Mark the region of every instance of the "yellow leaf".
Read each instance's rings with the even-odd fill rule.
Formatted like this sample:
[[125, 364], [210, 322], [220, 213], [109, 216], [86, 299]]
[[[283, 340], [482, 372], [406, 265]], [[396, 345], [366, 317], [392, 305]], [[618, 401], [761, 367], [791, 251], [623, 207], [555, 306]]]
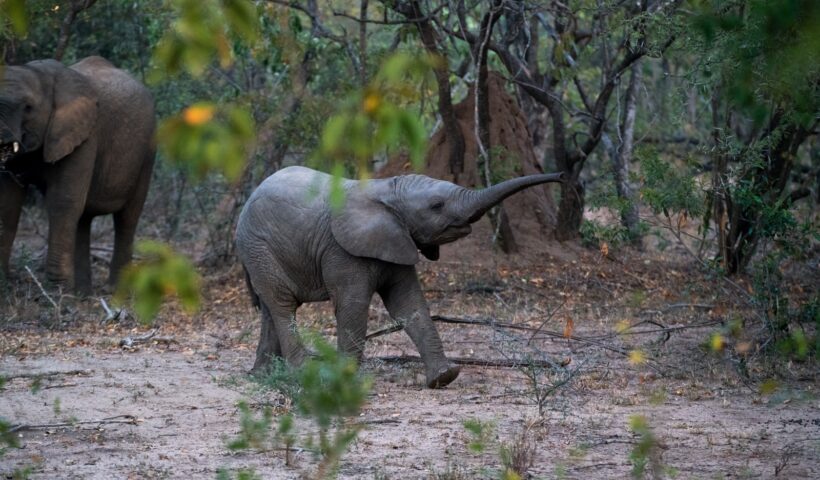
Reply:
[[198, 126], [207, 123], [213, 118], [215, 109], [212, 105], [194, 105], [183, 110], [183, 118], [186, 123], [193, 126]]
[[709, 343], [712, 350], [716, 352], [723, 350], [725, 344], [725, 340], [722, 335], [718, 333], [714, 333], [711, 337]]
[[645, 363], [647, 359], [645, 353], [641, 350], [635, 349], [628, 352], [629, 363], [633, 365], [639, 365]]
[[630, 328], [631, 324], [629, 320], [625, 319], [623, 319], [617, 323], [615, 328], [617, 333], [620, 334], [624, 332]]
[[564, 338], [568, 338], [572, 336], [573, 329], [574, 327], [574, 323], [572, 318], [568, 316], [566, 319], [563, 334]]
[[371, 92], [366, 95], [363, 102], [363, 109], [365, 113], [369, 114], [373, 114], [378, 109], [381, 104], [381, 98], [379, 94], [375, 92]]
[[602, 242], [600, 246], [600, 250], [602, 255], [606, 257], [608, 256], [609, 252], [609, 248], [607, 243], [606, 242]]
[[768, 395], [773, 393], [780, 387], [777, 381], [773, 379], [769, 379], [762, 382], [759, 388], [760, 394], [764, 395]]

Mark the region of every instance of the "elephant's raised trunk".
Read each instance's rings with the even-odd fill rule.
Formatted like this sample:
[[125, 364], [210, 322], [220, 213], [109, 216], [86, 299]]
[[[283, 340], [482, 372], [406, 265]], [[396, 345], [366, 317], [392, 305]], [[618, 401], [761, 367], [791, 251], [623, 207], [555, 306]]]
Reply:
[[473, 223], [480, 219], [482, 215], [491, 208], [510, 196], [526, 188], [544, 183], [557, 182], [563, 181], [563, 173], [553, 173], [551, 174], [544, 174], [530, 175], [508, 180], [479, 191], [470, 191], [465, 200], [465, 212], [467, 212], [469, 223]]

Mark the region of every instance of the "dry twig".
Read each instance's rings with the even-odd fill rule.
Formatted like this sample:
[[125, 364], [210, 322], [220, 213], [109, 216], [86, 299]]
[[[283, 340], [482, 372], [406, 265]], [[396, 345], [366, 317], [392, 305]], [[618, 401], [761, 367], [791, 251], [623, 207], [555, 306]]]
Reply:
[[139, 420], [134, 415], [118, 415], [117, 416], [107, 417], [99, 420], [67, 422], [48, 424], [26, 425], [27, 424], [15, 425], [9, 429], [9, 433], [19, 432], [20, 431], [40, 429], [66, 427], [71, 427], [79, 425], [83, 425], [94, 424], [98, 425], [109, 424], [124, 424], [139, 425]]
[[59, 307], [57, 303], [52, 299], [46, 291], [43, 286], [40, 282], [36, 277], [30, 268], [26, 264], [25, 269], [29, 274], [42, 293], [52, 305], [59, 316]]

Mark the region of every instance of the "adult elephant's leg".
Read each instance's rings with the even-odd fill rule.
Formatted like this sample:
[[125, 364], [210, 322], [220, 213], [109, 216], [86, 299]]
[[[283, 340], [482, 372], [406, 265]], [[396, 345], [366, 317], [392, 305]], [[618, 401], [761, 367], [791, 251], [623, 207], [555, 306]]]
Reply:
[[354, 285], [337, 286], [331, 293], [337, 321], [337, 343], [339, 351], [351, 356], [360, 362], [363, 358], [366, 336], [369, 308], [373, 293], [373, 289], [368, 285]]
[[429, 309], [417, 278], [415, 268], [411, 266], [397, 266], [391, 279], [379, 292], [389, 313], [394, 320], [403, 325], [405, 330], [417, 348], [424, 362], [426, 370], [427, 386], [431, 388], [440, 388], [450, 384], [458, 375], [461, 368], [450, 363], [444, 353], [443, 346], [438, 333], [430, 318]]
[[131, 261], [133, 254], [133, 245], [140, 216], [142, 212], [151, 176], [151, 159], [142, 171], [134, 194], [120, 211], [114, 214], [115, 237], [114, 242], [114, 250], [110, 267], [108, 284], [113, 285], [117, 283], [121, 269]]
[[251, 372], [256, 374], [265, 372], [270, 366], [274, 359], [282, 357], [282, 349], [277, 336], [273, 318], [268, 308], [265, 303], [260, 301], [261, 321], [261, 331], [260, 338], [256, 353], [256, 359]]
[[96, 140], [89, 138], [68, 156], [58, 160], [54, 165], [48, 165], [45, 172], [46, 190], [46, 208], [49, 220], [48, 249], [46, 263], [46, 271], [48, 279], [58, 285], [71, 288], [74, 278], [75, 248], [78, 224], [84, 212], [93, 174], [96, 151]]
[[83, 215], [80, 219], [77, 226], [77, 237], [76, 237], [74, 258], [75, 266], [74, 281], [76, 290], [83, 295], [87, 295], [91, 293], [92, 282], [90, 250], [90, 233], [93, 217], [89, 215]]
[[54, 284], [71, 289], [74, 278], [74, 258], [77, 228], [81, 212], [69, 211], [55, 207], [53, 202], [46, 201], [49, 214], [48, 250], [46, 261], [46, 268], [47, 278]]
[[12, 246], [16, 233], [23, 202], [24, 198], [25, 190], [6, 173], [0, 173], [0, 275], [8, 275], [8, 270]]

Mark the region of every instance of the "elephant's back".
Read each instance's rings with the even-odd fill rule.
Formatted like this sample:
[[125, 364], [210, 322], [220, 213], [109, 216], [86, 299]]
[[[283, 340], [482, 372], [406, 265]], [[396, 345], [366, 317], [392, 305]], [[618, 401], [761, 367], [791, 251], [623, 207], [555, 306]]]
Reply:
[[145, 86], [125, 71], [117, 68], [103, 57], [91, 56], [68, 67], [83, 75], [94, 88], [97, 98], [97, 121], [96, 128], [97, 150], [92, 187], [88, 194], [86, 209], [91, 212], [102, 213], [115, 212], [122, 208], [143, 188], [150, 177], [150, 171], [153, 165], [156, 147], [154, 137], [156, 119], [153, 96]]
[[315, 224], [320, 221], [326, 210], [326, 191], [330, 178], [326, 174], [302, 167], [288, 167], [275, 173], [264, 180], [250, 196], [240, 215], [238, 222], [238, 230], [245, 229], [272, 231], [291, 230], [293, 234], [297, 234], [298, 227], [308, 224]]

